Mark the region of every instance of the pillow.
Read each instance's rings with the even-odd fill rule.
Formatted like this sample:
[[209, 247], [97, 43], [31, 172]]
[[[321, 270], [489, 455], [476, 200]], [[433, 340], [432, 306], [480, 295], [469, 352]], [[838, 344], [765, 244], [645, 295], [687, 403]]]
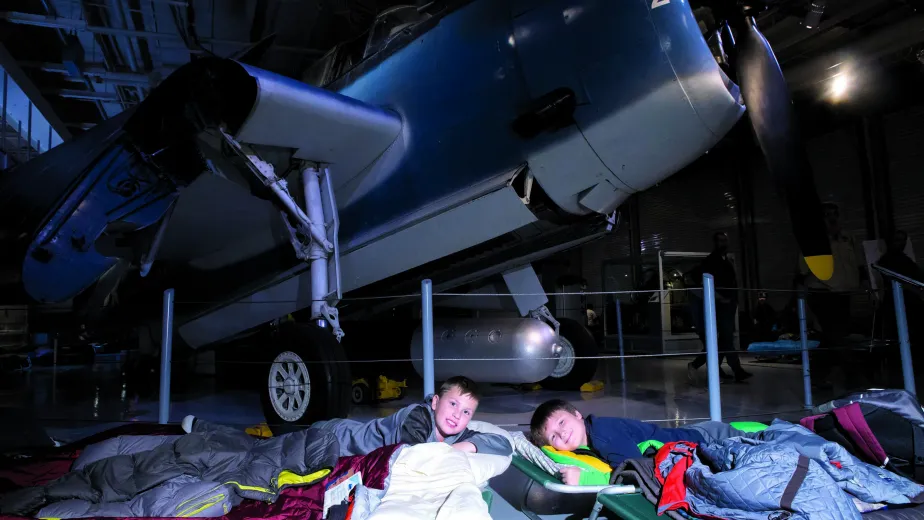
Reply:
[[512, 460], [512, 456], [506, 456], [491, 454], [471, 453], [467, 453], [474, 477], [477, 485], [483, 489], [488, 485], [490, 479], [503, 473], [507, 470]]
[[556, 463], [575, 466], [581, 469], [578, 485], [609, 485], [612, 472], [611, 466], [594, 455], [587, 450], [579, 450], [575, 452], [560, 451], [551, 446], [544, 446], [541, 450]]
[[[502, 473], [508, 468], [512, 460], [512, 453], [506, 456], [502, 455], [477, 453], [473, 454], [469, 454], [469, 459], [479, 485], [486, 486], [489, 479]], [[468, 425], [468, 429], [481, 433], [495, 434], [502, 436], [508, 440], [513, 447], [514, 443], [513, 439], [509, 432], [493, 424], [487, 422], [471, 420]]]

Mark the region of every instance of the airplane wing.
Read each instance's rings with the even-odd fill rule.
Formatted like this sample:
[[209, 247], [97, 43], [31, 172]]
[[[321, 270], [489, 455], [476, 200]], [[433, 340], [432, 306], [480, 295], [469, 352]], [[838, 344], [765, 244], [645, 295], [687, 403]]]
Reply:
[[353, 99], [228, 59], [204, 58], [188, 63], [169, 76], [135, 109], [45, 153], [37, 159], [0, 174], [0, 190], [4, 201], [2, 214], [19, 215], [11, 232], [18, 238], [17, 256], [23, 287], [33, 299], [48, 302], [66, 301], [85, 290], [107, 272], [119, 259], [153, 247], [151, 226], [163, 221], [180, 188], [187, 186], [208, 168], [195, 138], [204, 131], [221, 129], [240, 142], [294, 150], [294, 158], [328, 163], [337, 176], [353, 177], [374, 162], [398, 136], [403, 125], [398, 115]]
[[283, 147], [295, 149], [295, 158], [331, 164], [337, 176], [353, 177], [373, 162], [394, 142], [402, 128], [401, 119], [397, 114], [363, 103], [352, 98], [322, 89], [251, 66], [238, 64], [257, 85], [256, 97], [249, 115], [234, 137], [239, 141], [250, 144]]

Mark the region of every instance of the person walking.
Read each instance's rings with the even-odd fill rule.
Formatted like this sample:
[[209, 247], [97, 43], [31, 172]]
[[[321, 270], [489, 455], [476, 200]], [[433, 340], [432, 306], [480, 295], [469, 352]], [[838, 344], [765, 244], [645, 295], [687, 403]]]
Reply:
[[[743, 382], [754, 375], [746, 372], [741, 365], [739, 357], [734, 346], [734, 338], [737, 308], [737, 280], [734, 266], [728, 258], [729, 238], [724, 232], [716, 232], [713, 237], [714, 246], [711, 254], [705, 258], [701, 266], [701, 271], [712, 275], [714, 279], [717, 339], [720, 365], [723, 356], [734, 374], [725, 379], [737, 382]], [[688, 364], [688, 377], [695, 382], [698, 369], [706, 363], [705, 345], [702, 354]], [[701, 338], [705, 339], [705, 334], [701, 334]]]

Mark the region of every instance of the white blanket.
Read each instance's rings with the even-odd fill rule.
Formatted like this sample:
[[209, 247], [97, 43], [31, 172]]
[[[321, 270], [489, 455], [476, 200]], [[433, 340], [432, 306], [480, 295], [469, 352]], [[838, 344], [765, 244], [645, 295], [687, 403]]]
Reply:
[[510, 462], [510, 457], [480, 454], [470, 454], [459, 451], [444, 443], [426, 443], [402, 448], [393, 463], [384, 494], [368, 519], [373, 520], [411, 519], [422, 520], [490, 520], [488, 509], [481, 494], [490, 479], [506, 470]]

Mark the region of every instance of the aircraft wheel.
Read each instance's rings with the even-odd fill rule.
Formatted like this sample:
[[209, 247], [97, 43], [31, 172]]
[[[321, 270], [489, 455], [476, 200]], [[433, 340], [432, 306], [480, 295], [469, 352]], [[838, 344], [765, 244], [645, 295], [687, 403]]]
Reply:
[[261, 398], [264, 414], [269, 425], [305, 425], [321, 420], [346, 417], [350, 410], [351, 402], [351, 376], [343, 349], [328, 330], [305, 324], [292, 324], [282, 329], [274, 340], [266, 365], [261, 372], [264, 380], [261, 391]]
[[582, 385], [592, 379], [597, 369], [597, 359], [576, 359], [574, 358], [591, 357], [599, 355], [597, 345], [590, 331], [577, 321], [570, 319], [560, 319], [559, 343], [562, 347], [559, 362], [552, 374], [540, 383], [544, 388], [555, 390], [577, 390]]
[[352, 384], [352, 403], [355, 405], [368, 404], [373, 401], [373, 391], [365, 380], [358, 380]]

